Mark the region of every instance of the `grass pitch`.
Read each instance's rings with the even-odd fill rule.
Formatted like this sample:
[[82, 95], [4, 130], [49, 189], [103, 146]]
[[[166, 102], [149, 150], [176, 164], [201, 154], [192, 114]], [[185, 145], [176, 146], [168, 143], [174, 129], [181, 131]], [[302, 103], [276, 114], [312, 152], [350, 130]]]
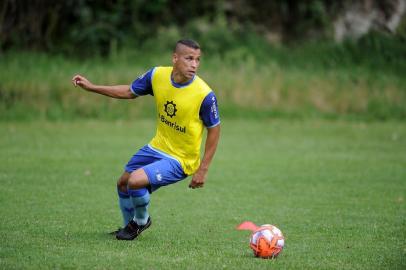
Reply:
[[[84, 122], [62, 123], [37, 122], [23, 123], [0, 123], [0, 186], [1, 220], [0, 269], [44, 269], [67, 268], [96, 269], [348, 269], [406, 269], [406, 212], [405, 205], [406, 183], [406, 124], [397, 122], [377, 123], [269, 120], [253, 121], [223, 119], [221, 141], [205, 187], [197, 190], [188, 189], [189, 178], [178, 184], [158, 190], [151, 198], [150, 212], [153, 220], [152, 226], [135, 241], [127, 242], [118, 241], [106, 233], [121, 225], [116, 195], [115, 183], [129, 157], [153, 137], [155, 126], [153, 121], [146, 120], [130, 122]], [[286, 238], [285, 248], [277, 260], [266, 260], [254, 258], [248, 246], [249, 233], [235, 230], [235, 226], [246, 219], [259, 224], [270, 223], [279, 226]]]

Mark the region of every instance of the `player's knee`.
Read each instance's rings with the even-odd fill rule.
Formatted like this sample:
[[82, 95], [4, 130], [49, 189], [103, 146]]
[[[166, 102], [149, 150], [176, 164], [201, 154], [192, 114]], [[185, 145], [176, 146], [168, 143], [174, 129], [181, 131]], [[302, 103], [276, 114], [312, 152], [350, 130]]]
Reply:
[[138, 170], [130, 174], [128, 181], [128, 188], [131, 189], [136, 189], [146, 187], [148, 184], [148, 180], [146, 175], [144, 171], [142, 170]]
[[135, 175], [131, 175], [129, 179], [128, 180], [128, 187], [129, 189], [133, 189], [138, 188], [138, 183], [139, 181], [137, 176]]
[[130, 174], [126, 173], [124, 174], [119, 178], [117, 182], [117, 186], [118, 190], [122, 191], [123, 192], [127, 192], [127, 187], [128, 183], [129, 175]]
[[119, 180], [117, 183], [117, 189], [122, 192], [127, 192], [127, 185], [123, 185]]

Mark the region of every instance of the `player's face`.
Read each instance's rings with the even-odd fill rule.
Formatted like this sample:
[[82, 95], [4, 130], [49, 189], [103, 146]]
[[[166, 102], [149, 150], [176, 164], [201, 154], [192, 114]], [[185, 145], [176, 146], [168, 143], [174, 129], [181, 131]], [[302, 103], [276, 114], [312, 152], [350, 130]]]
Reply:
[[175, 77], [175, 81], [178, 83], [183, 83], [188, 81], [193, 78], [193, 77], [197, 72], [200, 62], [201, 53], [200, 49], [195, 49], [182, 45], [180, 45], [176, 52], [173, 55], [173, 61]]

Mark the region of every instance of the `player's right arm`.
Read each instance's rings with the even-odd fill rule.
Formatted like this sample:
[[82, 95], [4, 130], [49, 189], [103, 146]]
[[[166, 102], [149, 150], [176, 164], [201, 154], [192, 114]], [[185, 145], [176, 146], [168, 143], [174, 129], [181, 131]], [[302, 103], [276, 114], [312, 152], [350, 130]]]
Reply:
[[108, 86], [100, 85], [96, 85], [90, 82], [86, 77], [80, 75], [76, 75], [72, 78], [72, 82], [75, 86], [79, 86], [84, 89], [88, 91], [96, 93], [114, 98], [121, 99], [132, 99], [137, 97], [130, 89], [130, 85], [118, 85]]

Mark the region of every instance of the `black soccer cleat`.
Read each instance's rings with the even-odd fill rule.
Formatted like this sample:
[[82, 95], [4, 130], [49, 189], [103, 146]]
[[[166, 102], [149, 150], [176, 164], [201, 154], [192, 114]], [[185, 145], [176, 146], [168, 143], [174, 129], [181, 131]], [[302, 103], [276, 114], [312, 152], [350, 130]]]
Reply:
[[139, 225], [133, 220], [132, 220], [128, 223], [126, 227], [118, 231], [116, 235], [116, 239], [121, 240], [133, 240], [137, 237], [152, 224], [151, 219], [149, 216], [147, 223], [144, 225]]

